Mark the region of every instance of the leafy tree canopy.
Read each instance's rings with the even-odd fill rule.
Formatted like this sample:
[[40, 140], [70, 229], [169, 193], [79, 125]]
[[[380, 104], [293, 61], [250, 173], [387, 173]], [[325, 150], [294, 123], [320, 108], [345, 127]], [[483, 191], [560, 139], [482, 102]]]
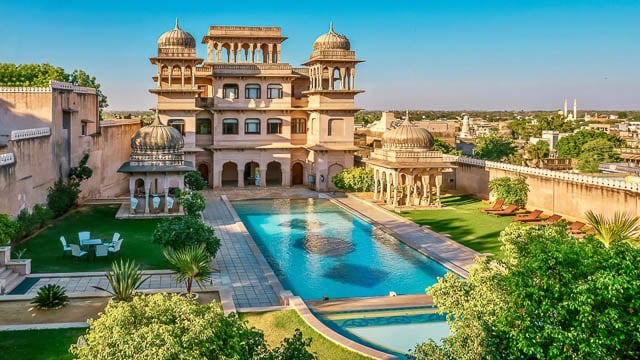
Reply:
[[497, 134], [490, 134], [485, 136], [479, 137], [476, 141], [474, 151], [474, 157], [477, 158], [490, 161], [502, 161], [517, 151], [513, 146], [513, 142], [512, 140]]
[[442, 346], [436, 345], [433, 341], [419, 345], [414, 353], [417, 359], [634, 359], [640, 358], [640, 339], [638, 327], [640, 320], [640, 283], [636, 280], [640, 269], [640, 250], [623, 242], [613, 243], [608, 247], [589, 236], [583, 240], [578, 240], [567, 234], [563, 226], [534, 227], [521, 224], [511, 224], [501, 235], [504, 257], [500, 259], [477, 259], [468, 279], [464, 280], [450, 273], [427, 290], [433, 297], [440, 312], [446, 313], [453, 334], [444, 340]]
[[526, 149], [527, 156], [531, 159], [544, 159], [549, 157], [550, 149], [549, 143], [547, 141], [539, 140], [537, 143], [529, 145]]
[[332, 182], [338, 189], [351, 192], [357, 192], [372, 191], [373, 187], [373, 170], [369, 168], [370, 169], [359, 167], [351, 167], [343, 170], [332, 177]]
[[526, 206], [528, 196], [529, 188], [525, 178], [521, 177], [516, 178], [506, 177], [501, 177], [490, 180], [488, 185], [489, 189], [496, 194], [497, 198], [504, 200], [506, 204], [515, 205], [522, 207]]
[[620, 158], [614, 148], [614, 143], [604, 138], [600, 138], [591, 141], [583, 145], [581, 149], [581, 152], [578, 157], [579, 162], [578, 165], [578, 169], [582, 172], [599, 172], [599, 165], [603, 163], [616, 162], [620, 161]]
[[51, 80], [71, 83], [78, 86], [89, 87], [96, 89], [99, 101], [99, 107], [101, 111], [108, 106], [107, 98], [100, 89], [101, 85], [97, 81], [95, 77], [91, 76], [82, 70], [74, 69], [71, 74], [65, 72], [62, 67], [56, 67], [47, 63], [39, 64], [21, 64], [17, 65], [12, 63], [0, 63], [0, 86], [48, 87]]
[[185, 174], [184, 181], [188, 189], [196, 191], [200, 191], [204, 189], [207, 185], [206, 181], [203, 178], [199, 171], [192, 171]]
[[287, 359], [314, 360], [316, 356], [307, 350], [312, 340], [303, 338], [300, 330], [296, 330], [293, 337], [285, 339], [277, 349], [270, 349], [265, 340], [262, 332], [255, 328], [251, 328], [234, 313], [226, 316], [215, 301], [206, 305], [200, 305], [194, 301], [180, 296], [161, 294], [136, 296], [131, 302], [110, 302], [102, 314], [95, 320], [89, 320], [90, 326], [80, 343], [71, 346], [70, 350], [77, 360], [119, 359], [144, 360], [148, 359], [169, 360], [211, 359], [264, 360], [283, 360]]
[[160, 244], [165, 247], [175, 250], [190, 246], [197, 246], [204, 243], [210, 257], [214, 257], [220, 247], [220, 240], [216, 237], [212, 228], [202, 222], [201, 218], [194, 216], [184, 216], [182, 217], [166, 219], [157, 225], [153, 235], [153, 242]]
[[433, 150], [443, 152], [441, 153], [448, 154], [459, 155], [462, 153], [461, 152], [457, 150], [452, 146], [444, 141], [438, 138], [434, 138], [434, 145]]
[[617, 148], [625, 146], [625, 141], [617, 135], [609, 134], [601, 131], [591, 130], [581, 130], [573, 134], [562, 138], [561, 138], [556, 145], [556, 149], [558, 152], [558, 158], [578, 158], [582, 151], [582, 147], [589, 142], [598, 139], [604, 139], [613, 144], [613, 146]]

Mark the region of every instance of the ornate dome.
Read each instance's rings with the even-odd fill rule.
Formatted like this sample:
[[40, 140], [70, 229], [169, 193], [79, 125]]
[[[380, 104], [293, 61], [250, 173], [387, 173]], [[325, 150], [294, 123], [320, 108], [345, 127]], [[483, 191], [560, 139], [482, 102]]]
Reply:
[[425, 129], [411, 124], [407, 112], [407, 116], [404, 122], [397, 127], [385, 133], [382, 138], [382, 142], [383, 148], [410, 149], [416, 149], [429, 150], [433, 149], [434, 143], [434, 139], [431, 133]]
[[173, 127], [165, 125], [160, 121], [158, 113], [156, 111], [156, 117], [152, 124], [143, 127], [134, 134], [131, 139], [131, 149], [130, 162], [132, 166], [179, 166], [184, 164], [184, 151], [183, 153], [184, 142], [183, 138], [179, 131]]
[[175, 28], [167, 32], [160, 36], [157, 43], [159, 48], [184, 48], [195, 49], [196, 45], [195, 39], [192, 35], [185, 31], [180, 28], [178, 24], [178, 19], [176, 19]]
[[318, 37], [313, 44], [314, 51], [323, 50], [350, 50], [350, 42], [348, 38], [344, 35], [334, 32], [332, 23], [331, 22], [329, 32]]

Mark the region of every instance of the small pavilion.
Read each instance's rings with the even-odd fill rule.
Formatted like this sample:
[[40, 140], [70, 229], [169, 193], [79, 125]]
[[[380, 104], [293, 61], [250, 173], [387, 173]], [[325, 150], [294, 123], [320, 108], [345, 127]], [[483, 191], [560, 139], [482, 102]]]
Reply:
[[184, 174], [195, 170], [192, 163], [184, 160], [184, 139], [178, 130], [171, 126], [164, 125], [161, 121], [156, 110], [156, 116], [152, 123], [139, 129], [131, 138], [131, 150], [130, 161], [123, 163], [117, 172], [129, 173], [130, 203], [127, 217], [139, 217], [176, 215], [183, 214], [179, 202], [175, 200], [172, 194], [175, 189], [184, 189]]
[[379, 200], [393, 206], [440, 206], [440, 198], [443, 173], [452, 171], [455, 167], [449, 162], [444, 160], [442, 152], [433, 150], [434, 138], [428, 130], [411, 124], [408, 113], [403, 123], [393, 129], [386, 131], [382, 138], [382, 147], [375, 150], [365, 161], [368, 167], [373, 168], [374, 178], [374, 200]]

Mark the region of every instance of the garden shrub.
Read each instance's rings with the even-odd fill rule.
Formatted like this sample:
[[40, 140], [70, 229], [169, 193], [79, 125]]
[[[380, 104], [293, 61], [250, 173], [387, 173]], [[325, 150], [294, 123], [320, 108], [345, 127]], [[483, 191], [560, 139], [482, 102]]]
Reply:
[[78, 344], [71, 345], [70, 351], [77, 360], [114, 359], [148, 360], [228, 359], [247, 360], [255, 359], [272, 360], [313, 360], [318, 358], [307, 350], [310, 340], [305, 339], [297, 332], [292, 338], [283, 340], [277, 351], [270, 349], [261, 330], [249, 326], [234, 312], [226, 316], [217, 302], [201, 305], [194, 301], [184, 297], [160, 293], [160, 294], [136, 296], [131, 302], [110, 302], [96, 320], [89, 320], [89, 328]]
[[188, 189], [196, 191], [200, 191], [204, 189], [207, 185], [206, 181], [203, 178], [199, 171], [192, 171], [185, 174], [184, 180], [185, 184]]
[[182, 190], [177, 193], [184, 210], [186, 216], [199, 216], [200, 212], [204, 210], [206, 205], [206, 200], [202, 194], [198, 191]]
[[30, 213], [27, 208], [21, 210], [15, 222], [16, 224], [16, 230], [13, 239], [18, 240], [27, 237], [46, 225], [53, 216], [53, 212], [45, 206], [38, 204], [34, 206], [32, 213]]
[[67, 304], [69, 299], [64, 288], [57, 284], [47, 284], [39, 289], [37, 294], [33, 299], [31, 303], [35, 305], [39, 309], [53, 309], [62, 307]]
[[215, 257], [215, 256], [220, 247], [220, 240], [216, 237], [212, 228], [203, 223], [199, 217], [189, 216], [166, 219], [159, 223], [153, 235], [153, 242], [174, 250], [182, 249], [188, 246], [197, 246], [200, 244], [204, 244], [210, 257]]
[[72, 182], [64, 182], [61, 178], [55, 182], [53, 187], [49, 188], [47, 198], [47, 205], [55, 217], [59, 217], [73, 207], [77, 205], [78, 197], [80, 190], [78, 186]]
[[4, 246], [9, 244], [16, 234], [18, 227], [17, 223], [10, 218], [7, 214], [0, 214], [0, 246]]
[[353, 167], [351, 168], [347, 168], [336, 174], [331, 179], [333, 183], [338, 189], [350, 192], [361, 192], [372, 191], [374, 182], [373, 174], [373, 170], [360, 167]]
[[497, 198], [504, 199], [505, 203], [509, 205], [516, 205], [522, 207], [526, 206], [528, 196], [529, 188], [525, 178], [521, 177], [516, 178], [504, 177], [500, 177], [489, 181], [489, 189], [496, 194]]

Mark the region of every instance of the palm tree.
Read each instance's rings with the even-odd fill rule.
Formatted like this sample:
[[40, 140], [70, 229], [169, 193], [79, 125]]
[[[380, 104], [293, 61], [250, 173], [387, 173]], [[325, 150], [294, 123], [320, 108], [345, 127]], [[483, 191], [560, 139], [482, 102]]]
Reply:
[[163, 251], [165, 256], [176, 272], [176, 279], [179, 281], [185, 281], [187, 294], [191, 294], [192, 287], [194, 280], [201, 288], [203, 282], [211, 280], [211, 270], [209, 262], [209, 256], [203, 243], [198, 246], [189, 246], [176, 250], [168, 248]]
[[612, 243], [626, 241], [633, 245], [640, 245], [640, 226], [639, 222], [640, 218], [627, 213], [619, 212], [615, 212], [612, 218], [607, 218], [601, 214], [596, 214], [590, 210], [586, 212], [587, 221], [595, 230], [595, 237], [604, 243], [608, 248]]

